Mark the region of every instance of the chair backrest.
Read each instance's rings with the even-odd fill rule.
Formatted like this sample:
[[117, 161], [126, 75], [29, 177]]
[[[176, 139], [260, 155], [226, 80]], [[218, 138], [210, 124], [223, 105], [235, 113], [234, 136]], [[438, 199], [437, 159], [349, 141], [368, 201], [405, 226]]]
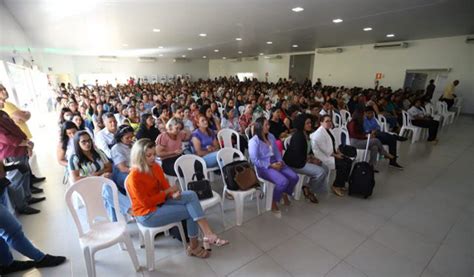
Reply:
[[252, 131], [252, 127], [250, 126], [245, 129], [245, 134], [248, 140], [250, 140], [253, 136]]
[[[344, 143], [346, 145], [350, 145], [350, 141], [349, 134], [347, 129], [342, 127], [337, 127], [339, 128], [333, 128], [332, 131], [333, 135], [334, 135], [336, 147], [337, 147], [342, 144], [344, 138]], [[343, 136], [344, 134], [344, 137]]]
[[425, 111], [426, 109], [427, 114], [432, 115], [434, 115], [435, 114], [433, 106], [431, 103], [427, 103], [425, 106]]
[[241, 105], [243, 106], [239, 106], [238, 111], [239, 109], [239, 115], [242, 115], [244, 113], [245, 109], [245, 105]]
[[193, 177], [196, 172], [195, 169], [196, 162], [201, 164], [202, 171], [204, 179], [207, 179], [207, 167], [204, 159], [196, 155], [191, 154], [187, 154], [180, 157], [175, 161], [174, 168], [176, 174], [178, 178], [179, 183], [181, 187], [182, 191], [186, 191], [188, 183], [193, 180]]
[[118, 198], [118, 191], [115, 183], [108, 178], [95, 176], [84, 178], [71, 185], [66, 192], [65, 196], [66, 204], [72, 215], [80, 236], [84, 234], [84, 227], [80, 219], [78, 212], [74, 207], [73, 200], [73, 195], [78, 195], [82, 201], [86, 210], [87, 223], [90, 228], [105, 221], [108, 222], [110, 221], [108, 214], [103, 202], [102, 193], [103, 189], [107, 186], [111, 189], [113, 197], [114, 207], [116, 207], [116, 216], [119, 223], [125, 224], [125, 220], [122, 214], [118, 210], [119, 205]]
[[341, 117], [342, 121], [342, 125], [347, 125], [348, 121], [349, 123], [351, 119], [351, 115], [350, 112], [344, 109], [341, 109], [340, 112]]
[[221, 171], [221, 175], [223, 180], [224, 185], [227, 186], [224, 176], [223, 167], [228, 164], [234, 161], [242, 161], [246, 160], [244, 154], [243, 156], [242, 152], [236, 149], [232, 148], [223, 148], [217, 152], [217, 159], [218, 165]]
[[411, 122], [410, 117], [408, 113], [409, 112], [403, 111], [402, 112], [403, 126], [407, 127], [411, 127]]
[[447, 103], [443, 101], [438, 101], [437, 104], [438, 112], [444, 114], [447, 112]]
[[236, 140], [236, 148], [239, 149], [240, 149], [240, 137], [238, 133], [234, 130], [228, 128], [224, 128], [219, 131], [217, 135], [218, 141], [222, 143], [222, 147], [226, 147], [233, 148], [232, 138], [234, 137]]
[[291, 139], [292, 136], [287, 136], [289, 137], [285, 138], [283, 143], [284, 145], [284, 146], [285, 151], [288, 147], [290, 143]]
[[378, 122], [383, 132], [388, 132], [388, 125], [387, 120], [385, 116], [381, 114], [379, 114], [378, 117]]
[[333, 119], [332, 117], [334, 127], [341, 127], [342, 123], [342, 119], [340, 115], [337, 113], [333, 111]]
[[221, 102], [217, 101], [215, 101], [217, 105], [219, 108], [223, 108], [223, 104]]

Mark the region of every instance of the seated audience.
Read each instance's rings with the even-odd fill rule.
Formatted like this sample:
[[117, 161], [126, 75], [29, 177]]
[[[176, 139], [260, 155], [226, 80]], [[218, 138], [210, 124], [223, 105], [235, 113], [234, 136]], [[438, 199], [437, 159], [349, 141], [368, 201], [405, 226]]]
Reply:
[[141, 116], [141, 120], [140, 125], [137, 131], [135, 137], [136, 135], [137, 140], [143, 138], [147, 138], [153, 141], [155, 141], [158, 136], [160, 132], [155, 126], [155, 120], [152, 115], [153, 114], [146, 112], [148, 113], [143, 113]]
[[63, 166], [67, 167], [69, 159], [74, 153], [74, 147], [73, 138], [75, 134], [78, 130], [78, 128], [76, 124], [70, 121], [66, 121], [63, 125], [61, 129], [60, 138], [57, 149], [57, 159], [59, 164]]
[[245, 153], [245, 151], [248, 147], [248, 142], [245, 138], [244, 134], [243, 133], [244, 130], [240, 129], [239, 121], [237, 117], [235, 117], [235, 109], [230, 107], [226, 107], [224, 113], [223, 118], [221, 122], [221, 127], [222, 129], [226, 128], [234, 130], [239, 133], [240, 149], [241, 153]]
[[295, 186], [298, 181], [298, 175], [289, 167], [284, 163], [275, 143], [276, 139], [269, 131], [270, 128], [268, 120], [263, 117], [257, 119], [254, 126], [255, 130], [255, 134], [249, 142], [249, 154], [251, 161], [255, 166], [259, 176], [264, 179], [272, 182], [275, 186], [273, 194], [272, 211], [277, 217], [281, 217], [281, 212], [277, 204], [282, 198], [285, 205], [291, 204], [287, 196], [292, 194]]
[[432, 142], [436, 144], [438, 142], [437, 138], [437, 134], [439, 126], [439, 122], [435, 120], [430, 116], [426, 115], [421, 108], [422, 104], [421, 100], [417, 99], [412, 107], [408, 111], [409, 116], [411, 117], [411, 121], [413, 125], [424, 128], [428, 128], [428, 141]]
[[189, 140], [191, 136], [191, 132], [188, 130], [182, 130], [182, 122], [176, 118], [171, 118], [166, 125], [166, 132], [161, 133], [156, 140], [156, 150], [157, 156], [161, 158], [162, 164], [162, 168], [165, 174], [171, 176], [176, 176], [174, 168], [175, 161], [182, 155], [183, 151], [183, 147], [182, 142]]
[[209, 124], [206, 116], [202, 114], [198, 116], [198, 128], [192, 132], [191, 142], [192, 144], [194, 153], [204, 159], [208, 168], [213, 168], [218, 166], [217, 160], [216, 156], [219, 149], [219, 144], [215, 132], [209, 128]]
[[114, 136], [117, 130], [117, 122], [114, 115], [111, 113], [107, 113], [103, 115], [103, 120], [105, 124], [105, 128], [98, 132], [95, 137], [95, 145], [109, 158], [111, 158], [111, 149], [115, 142]]
[[[187, 251], [187, 255], [203, 258], [210, 257], [209, 244], [220, 246], [226, 245], [230, 242], [219, 237], [211, 230], [196, 193], [192, 191], [187, 191], [181, 192], [177, 185], [170, 186], [165, 177], [161, 168], [155, 161], [155, 146], [153, 142], [148, 139], [141, 139], [133, 145], [131, 155], [131, 162], [132, 168], [126, 185], [131, 200], [132, 212], [139, 224], [149, 227], [157, 227], [164, 226], [171, 223], [186, 220], [187, 231], [190, 242]], [[203, 240], [204, 248], [199, 246], [198, 236], [199, 234], [199, 228], [203, 235]]]
[[124, 123], [129, 125], [135, 130], [133, 131], [137, 131], [140, 124], [140, 118], [135, 107], [136, 106], [130, 105], [127, 110], [127, 116], [128, 116], [126, 120], [124, 120]]
[[309, 136], [308, 135], [312, 130], [312, 122], [310, 116], [306, 114], [300, 114], [294, 120], [293, 125], [297, 131], [290, 137], [290, 141], [283, 158], [284, 162], [296, 172], [307, 176], [310, 178], [309, 183], [303, 186], [303, 192], [305, 197], [314, 203], [319, 203], [318, 199], [316, 197], [316, 192], [325, 184], [325, 180], [329, 170], [323, 163], [308, 152], [311, 152], [311, 147], [308, 147]]
[[290, 129], [287, 128], [287, 127], [283, 122], [281, 109], [275, 107], [271, 109], [271, 113], [269, 122], [270, 126], [270, 132], [276, 139], [276, 143], [278, 150], [279, 150], [281, 154], [283, 150], [283, 142], [289, 135]]

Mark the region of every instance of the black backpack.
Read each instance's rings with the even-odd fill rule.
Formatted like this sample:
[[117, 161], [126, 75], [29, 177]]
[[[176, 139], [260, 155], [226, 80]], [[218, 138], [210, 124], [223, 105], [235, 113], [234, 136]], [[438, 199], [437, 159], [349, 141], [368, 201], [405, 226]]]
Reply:
[[362, 195], [365, 199], [372, 195], [373, 189], [375, 185], [374, 171], [371, 165], [367, 162], [366, 162], [368, 150], [370, 139], [370, 133], [367, 139], [366, 151], [364, 157], [364, 161], [356, 163], [353, 168], [349, 180], [349, 190], [348, 194], [351, 195], [357, 194], [358, 195]]

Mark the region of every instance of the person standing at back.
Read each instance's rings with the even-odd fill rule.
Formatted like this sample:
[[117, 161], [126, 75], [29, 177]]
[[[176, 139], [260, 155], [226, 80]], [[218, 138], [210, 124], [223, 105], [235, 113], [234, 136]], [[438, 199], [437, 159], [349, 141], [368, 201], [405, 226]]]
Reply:
[[459, 81], [460, 80], [455, 80], [453, 83], [448, 85], [445, 89], [442, 97], [441, 100], [442, 101], [446, 102], [448, 106], [448, 110], [453, 106], [454, 102], [454, 98], [457, 97], [455, 93], [455, 89], [457, 85], [458, 87]]
[[435, 80], [433, 79], [432, 78], [429, 82], [429, 84], [426, 89], [426, 92], [424, 96], [424, 100], [428, 102], [430, 102], [433, 96], [433, 94], [435, 90], [436, 86], [434, 84]]

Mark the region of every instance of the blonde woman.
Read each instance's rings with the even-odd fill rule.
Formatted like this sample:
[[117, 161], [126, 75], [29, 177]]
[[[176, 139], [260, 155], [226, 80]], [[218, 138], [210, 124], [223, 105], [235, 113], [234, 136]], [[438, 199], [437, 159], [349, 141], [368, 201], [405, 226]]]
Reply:
[[[133, 146], [131, 152], [131, 170], [126, 185], [131, 201], [133, 214], [138, 222], [143, 225], [149, 227], [157, 227], [166, 225], [175, 222], [186, 220], [188, 234], [190, 241], [187, 251], [187, 255], [203, 258], [209, 257], [209, 244], [213, 244], [217, 246], [222, 246], [228, 244], [229, 242], [216, 236], [211, 229], [205, 216], [197, 196], [195, 192], [191, 191], [180, 192], [179, 188], [176, 185], [170, 186], [164, 175], [163, 171], [159, 165], [155, 162], [156, 155], [155, 150], [155, 143], [150, 140], [145, 138], [137, 141]], [[199, 231], [199, 227], [204, 235], [203, 239], [205, 248], [200, 247], [197, 238]]]

